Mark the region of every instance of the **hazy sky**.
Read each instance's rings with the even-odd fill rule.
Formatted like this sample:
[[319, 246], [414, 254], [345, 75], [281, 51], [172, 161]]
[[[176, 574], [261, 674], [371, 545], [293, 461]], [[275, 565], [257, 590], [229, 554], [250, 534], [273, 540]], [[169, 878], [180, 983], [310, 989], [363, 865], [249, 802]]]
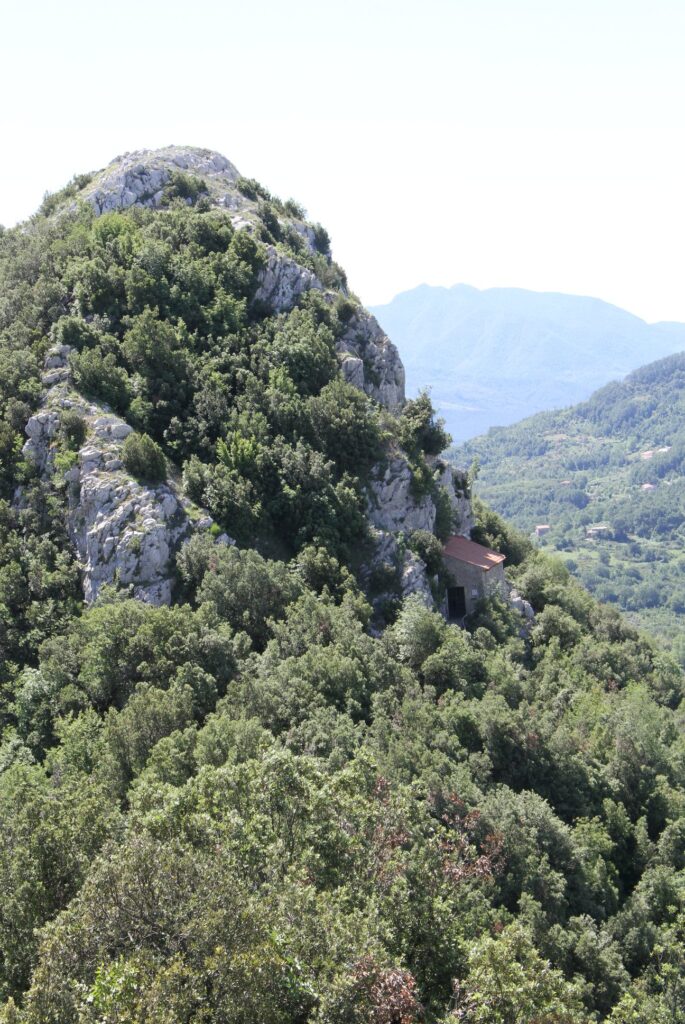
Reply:
[[326, 226], [351, 285], [368, 305], [419, 283], [512, 286], [590, 294], [616, 303], [649, 320], [685, 318], [685, 1], [675, 0], [349, 0], [260, 0], [256, 2], [125, 0], [106, 5], [95, 0], [6, 0], [0, 7], [0, 223], [10, 225], [34, 211], [46, 189], [56, 190], [76, 172], [100, 167], [121, 152], [175, 142], [215, 148], [284, 198], [292, 195]]

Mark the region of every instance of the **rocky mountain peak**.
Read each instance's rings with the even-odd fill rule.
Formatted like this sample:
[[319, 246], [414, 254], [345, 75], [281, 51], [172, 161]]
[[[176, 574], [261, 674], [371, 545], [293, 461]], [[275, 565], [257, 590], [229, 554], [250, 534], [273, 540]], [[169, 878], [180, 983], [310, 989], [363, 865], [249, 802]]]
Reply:
[[99, 213], [125, 208], [135, 204], [150, 206], [160, 205], [164, 187], [175, 173], [185, 173], [201, 179], [213, 199], [220, 202], [227, 192], [235, 193], [235, 183], [240, 176], [239, 171], [227, 158], [216, 152], [199, 147], [169, 146], [154, 150], [138, 150], [116, 157], [107, 167], [95, 175], [83, 192], [83, 197], [89, 201]]

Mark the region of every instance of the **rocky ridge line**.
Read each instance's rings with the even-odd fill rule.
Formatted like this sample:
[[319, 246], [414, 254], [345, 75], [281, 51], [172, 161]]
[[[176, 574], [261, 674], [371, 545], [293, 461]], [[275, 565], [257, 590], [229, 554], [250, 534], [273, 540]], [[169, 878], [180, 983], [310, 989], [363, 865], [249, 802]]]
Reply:
[[[197, 148], [173, 146], [154, 151], [142, 150], [122, 155], [97, 175], [79, 194], [99, 215], [135, 205], [156, 208], [162, 203], [165, 187], [174, 172], [187, 172], [201, 179], [207, 188], [207, 198], [212, 205], [234, 211], [231, 221], [235, 229], [255, 233], [259, 219], [258, 203], [241, 193], [236, 184], [240, 176], [236, 167], [221, 154]], [[348, 381], [393, 412], [398, 412], [405, 400], [405, 371], [397, 349], [371, 314], [359, 305], [351, 317], [337, 347], [343, 373]], [[312, 289], [321, 290], [333, 300], [338, 292], [327, 290], [314, 272], [269, 245], [267, 263], [260, 273], [257, 290], [253, 301], [275, 313], [289, 312], [295, 306], [303, 294]], [[292, 215], [286, 221], [304, 240], [310, 253], [316, 251], [314, 229], [305, 221]]]

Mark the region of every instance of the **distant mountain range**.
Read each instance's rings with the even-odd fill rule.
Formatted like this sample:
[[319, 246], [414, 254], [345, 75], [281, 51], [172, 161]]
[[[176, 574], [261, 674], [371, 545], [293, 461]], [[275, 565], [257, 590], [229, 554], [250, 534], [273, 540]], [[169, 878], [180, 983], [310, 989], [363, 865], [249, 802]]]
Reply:
[[685, 349], [685, 324], [665, 322], [651, 325], [622, 309], [595, 298], [506, 288], [480, 290], [460, 283], [450, 288], [423, 285], [397, 295], [390, 303], [370, 308], [403, 355], [409, 396], [425, 385], [431, 388], [432, 399], [456, 442], [464, 441], [498, 425], [507, 425], [540, 411], [565, 407], [587, 399], [595, 389], [628, 373], [646, 363]]

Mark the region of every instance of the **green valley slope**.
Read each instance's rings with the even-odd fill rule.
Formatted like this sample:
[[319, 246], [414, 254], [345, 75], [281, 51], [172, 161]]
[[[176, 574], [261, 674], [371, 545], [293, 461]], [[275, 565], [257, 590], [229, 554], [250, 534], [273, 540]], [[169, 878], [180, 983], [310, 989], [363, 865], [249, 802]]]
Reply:
[[469, 464], [476, 458], [480, 465], [476, 492], [527, 534], [543, 523], [551, 528], [539, 541], [547, 548], [561, 552], [570, 568], [600, 600], [615, 603], [636, 621], [673, 641], [681, 658], [685, 653], [681, 632], [685, 626], [685, 355], [674, 355], [651, 364], [596, 392], [587, 402], [559, 412], [541, 413], [512, 426], [496, 429], [453, 450], [452, 456], [458, 464]]

